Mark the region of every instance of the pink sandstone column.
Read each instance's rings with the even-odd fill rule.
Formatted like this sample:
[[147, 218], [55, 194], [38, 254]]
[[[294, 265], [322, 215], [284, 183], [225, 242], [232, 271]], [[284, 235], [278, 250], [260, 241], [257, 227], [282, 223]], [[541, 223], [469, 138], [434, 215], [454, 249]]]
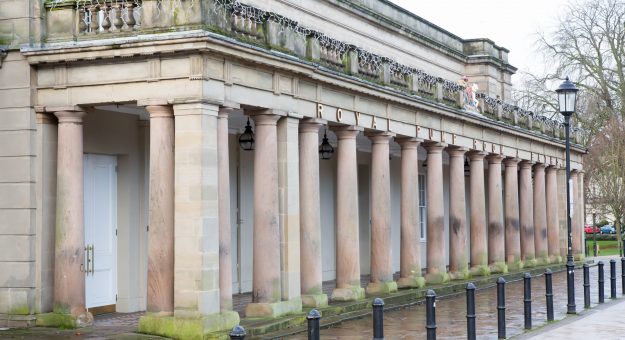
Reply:
[[579, 172], [576, 170], [572, 170], [570, 178], [572, 182], [572, 195], [571, 199], [572, 209], [573, 215], [571, 219], [572, 247], [572, 253], [575, 260], [579, 260], [582, 254], [581, 239], [582, 234], [581, 221], [581, 208], [579, 191]]
[[470, 217], [470, 226], [471, 230], [470, 237], [470, 249], [471, 275], [479, 275], [481, 276], [490, 274], [490, 269], [488, 265], [488, 239], [487, 232], [485, 200], [484, 159], [487, 153], [476, 151], [468, 152], [470, 159], [470, 198], [471, 202]]
[[277, 122], [281, 116], [270, 114], [257, 114], [252, 116], [255, 123], [255, 133], [256, 147], [254, 157], [254, 221], [253, 244], [253, 303], [246, 306], [246, 316], [267, 315], [266, 305], [281, 301], [280, 229], [279, 220], [278, 189], [277, 128]]
[[469, 277], [467, 252], [466, 211], [465, 189], [464, 156], [467, 150], [466, 148], [451, 147], [446, 150], [450, 157], [449, 208], [450, 229], [449, 232], [449, 273], [451, 279], [465, 279]]
[[93, 317], [87, 310], [85, 304], [84, 246], [83, 155], [83, 128], [82, 124], [85, 113], [73, 107], [50, 109], [58, 119], [57, 188], [56, 213], [55, 266], [54, 297], [54, 313], [68, 314], [75, 319], [76, 325], [81, 327], [90, 325], [93, 321]]
[[431, 283], [440, 283], [449, 281], [449, 276], [446, 271], [445, 256], [444, 223], [444, 213], [443, 180], [442, 151], [445, 145], [438, 143], [431, 143], [424, 146], [428, 152], [427, 161], [427, 244], [427, 272], [425, 278], [426, 282]]
[[518, 164], [521, 159], [515, 158], [509, 158], [505, 160], [505, 242], [506, 262], [509, 270], [517, 271], [523, 268], [523, 262], [521, 261], [520, 240], [519, 210], [518, 179]]
[[400, 277], [398, 281], [398, 287], [422, 287], [425, 283], [424, 279], [421, 274], [420, 251], [420, 240], [419, 199], [418, 176], [418, 147], [421, 141], [416, 138], [395, 138], [402, 148], [401, 161], [401, 206], [400, 265]]
[[336, 219], [336, 287], [332, 294], [332, 300], [341, 301], [357, 300], [365, 297], [364, 289], [360, 285], [359, 223], [358, 200], [357, 161], [356, 136], [363, 128], [356, 126], [336, 127], [334, 131], [338, 138], [337, 158]]
[[390, 179], [389, 148], [389, 140], [395, 135], [387, 132], [373, 132], [367, 134], [372, 143], [371, 162], [371, 270], [370, 281], [366, 290], [367, 294], [372, 294], [389, 293], [397, 291], [397, 283], [393, 281], [393, 275], [391, 259], [391, 244]]
[[559, 218], [559, 208], [557, 190], [557, 178], [558, 170], [557, 166], [550, 166], [546, 168], [546, 205], [548, 246], [548, 254], [551, 263], [559, 263], [563, 260], [560, 255]]
[[150, 160], [149, 169], [150, 173], [149, 208], [149, 234], [152, 236], [148, 238], [148, 277], [147, 300], [147, 311], [152, 313], [171, 314], [174, 309], [174, 116], [172, 107], [165, 101], [152, 100], [147, 103], [139, 103], [144, 104], [150, 116]]
[[318, 145], [319, 141], [319, 129], [325, 121], [317, 119], [305, 119], [299, 126], [299, 160], [300, 182], [300, 242], [301, 252], [300, 261], [301, 293], [303, 306], [314, 308], [326, 306], [328, 302], [327, 295], [322, 293], [322, 268], [320, 210], [320, 190]]
[[528, 161], [522, 161], [520, 164], [520, 169], [519, 174], [520, 178], [519, 189], [520, 226], [521, 244], [521, 258], [525, 267], [534, 267], [536, 264], [534, 238], [534, 223], [533, 196], [532, 173], [532, 162]]
[[488, 157], [489, 164], [488, 175], [489, 182], [488, 189], [489, 206], [488, 213], [488, 221], [489, 225], [488, 234], [488, 251], [489, 263], [492, 273], [506, 273], [508, 270], [505, 260], [504, 246], [505, 242], [503, 210], [502, 207], [502, 185], [501, 164], [504, 157], [502, 155], [494, 154]]
[[218, 178], [219, 182], [218, 189], [219, 247], [219, 276], [220, 298], [220, 307], [221, 311], [229, 311], [233, 309], [232, 298], [232, 270], [231, 247], [230, 200], [230, 184], [229, 153], [228, 128], [228, 116], [232, 109], [226, 108], [220, 108], [218, 115], [217, 125], [218, 163]]
[[536, 164], [534, 167], [534, 191], [533, 195], [534, 207], [534, 226], [535, 234], [534, 232], [535, 251], [537, 262], [540, 264], [548, 264], [547, 225], [545, 186], [545, 164]]

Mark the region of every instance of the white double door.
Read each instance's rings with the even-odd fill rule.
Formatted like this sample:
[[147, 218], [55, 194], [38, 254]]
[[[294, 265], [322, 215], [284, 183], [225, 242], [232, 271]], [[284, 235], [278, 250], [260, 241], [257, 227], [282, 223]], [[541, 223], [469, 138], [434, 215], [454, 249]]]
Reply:
[[117, 175], [116, 171], [117, 161], [116, 156], [89, 154], [84, 154], [84, 201], [85, 253], [86, 307], [91, 308], [112, 305], [116, 305], [117, 289]]

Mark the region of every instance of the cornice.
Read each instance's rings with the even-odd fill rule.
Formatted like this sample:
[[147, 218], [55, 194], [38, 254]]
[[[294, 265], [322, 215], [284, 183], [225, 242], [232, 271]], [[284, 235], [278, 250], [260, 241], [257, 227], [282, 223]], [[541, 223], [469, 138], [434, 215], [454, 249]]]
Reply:
[[[529, 130], [503, 123], [481, 115], [472, 114], [416, 95], [409, 95], [391, 87], [385, 86], [332, 70], [323, 66], [277, 51], [269, 50], [245, 43], [232, 38], [206, 31], [192, 31], [129, 37], [121, 39], [113, 39], [83, 42], [56, 43], [36, 48], [23, 48], [22, 52], [32, 65], [68, 63], [94, 60], [93, 56], [87, 56], [91, 52], [98, 52], [104, 54], [97, 59], [134, 58], [144, 58], [149, 56], [206, 53], [218, 53], [219, 55], [282, 70], [364, 95], [376, 97], [388, 101], [470, 123], [519, 137], [530, 137], [563, 149], [564, 141]], [[584, 153], [585, 149], [578, 145], [573, 145], [575, 152]], [[141, 47], [149, 47], [150, 52], [142, 51]], [[66, 54], [73, 54], [72, 58], [67, 58]]]

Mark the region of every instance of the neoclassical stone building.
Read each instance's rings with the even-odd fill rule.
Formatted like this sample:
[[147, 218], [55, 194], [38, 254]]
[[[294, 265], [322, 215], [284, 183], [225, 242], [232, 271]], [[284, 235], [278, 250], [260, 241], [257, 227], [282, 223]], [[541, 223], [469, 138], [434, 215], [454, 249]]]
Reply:
[[[487, 39], [465, 40], [384, 0], [244, 0], [79, 0], [7, 0], [0, 2], [0, 43], [4, 50], [0, 72], [0, 325], [88, 325], [92, 311], [148, 311], [139, 326], [142, 331], [164, 335], [207, 334], [233, 327], [241, 316], [233, 310], [233, 295], [252, 291], [252, 302], [245, 307], [244, 316], [278, 316], [337, 301], [354, 300], [407, 288], [559, 261], [566, 252], [564, 151], [563, 128], [559, 123], [511, 105], [511, 77], [516, 69], [508, 63], [508, 50]], [[573, 144], [573, 253], [582, 257], [583, 184], [582, 147]], [[244, 150], [238, 138], [247, 130], [254, 133], [254, 150]], [[320, 159], [319, 148], [326, 136], [335, 151], [328, 160]], [[323, 281], [334, 286], [329, 296], [322, 291]]]

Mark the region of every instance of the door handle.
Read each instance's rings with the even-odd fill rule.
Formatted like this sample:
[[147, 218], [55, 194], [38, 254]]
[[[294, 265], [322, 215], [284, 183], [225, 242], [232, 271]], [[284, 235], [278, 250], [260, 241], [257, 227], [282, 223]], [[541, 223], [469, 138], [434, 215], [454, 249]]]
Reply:
[[81, 265], [81, 271], [82, 271], [87, 275], [88, 275], [90, 271], [90, 267], [92, 260], [91, 261], [90, 245], [88, 245], [84, 248], [86, 255], [86, 265], [82, 264]]
[[91, 274], [94, 275], [95, 269], [95, 257], [94, 250], [94, 246], [92, 243], [91, 248]]

